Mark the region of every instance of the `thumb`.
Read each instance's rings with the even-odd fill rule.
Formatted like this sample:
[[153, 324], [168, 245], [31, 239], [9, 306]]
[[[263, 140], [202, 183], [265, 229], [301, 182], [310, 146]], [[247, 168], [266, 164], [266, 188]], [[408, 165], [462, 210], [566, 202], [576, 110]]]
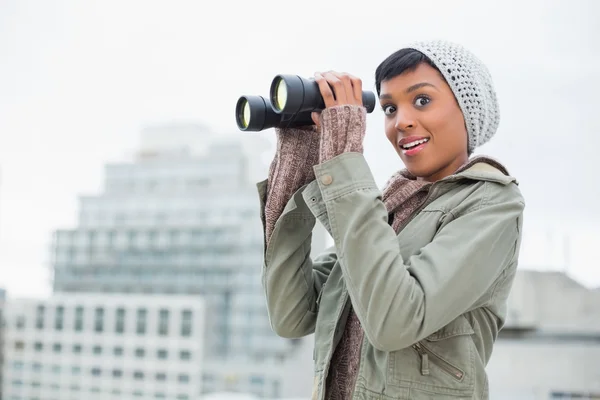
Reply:
[[311, 113], [311, 117], [318, 130], [320, 130], [320, 118], [321, 112], [317, 111]]

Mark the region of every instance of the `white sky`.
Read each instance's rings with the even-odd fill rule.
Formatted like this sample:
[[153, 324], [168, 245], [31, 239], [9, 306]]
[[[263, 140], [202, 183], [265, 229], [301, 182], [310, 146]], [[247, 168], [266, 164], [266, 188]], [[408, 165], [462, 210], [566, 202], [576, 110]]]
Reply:
[[[365, 87], [374, 89], [374, 69], [386, 56], [412, 40], [438, 38], [460, 42], [474, 51], [490, 67], [501, 102], [502, 118], [498, 135], [480, 151], [501, 159], [519, 180], [527, 202], [522, 267], [562, 269], [564, 258], [560, 245], [567, 236], [570, 242], [569, 273], [587, 286], [600, 286], [600, 270], [595, 252], [600, 239], [600, 214], [595, 205], [600, 193], [596, 171], [600, 168], [598, 106], [600, 59], [599, 1], [504, 1], [500, 2], [462, 1], [373, 1], [357, 3], [337, 1], [239, 1], [221, 2], [181, 1], [84, 1], [4, 0], [0, 2], [0, 283], [14, 296], [39, 296], [49, 294], [49, 247], [52, 230], [76, 224], [77, 196], [101, 191], [103, 164], [131, 153], [137, 145], [141, 126], [172, 121], [195, 121], [209, 124], [215, 131], [239, 134], [232, 113], [239, 94], [267, 94], [271, 78], [278, 73], [293, 73], [310, 76], [317, 70], [341, 69], [362, 77]], [[365, 153], [380, 185], [402, 164], [383, 135], [382, 112], [378, 110], [369, 116]], [[271, 131], [256, 136], [272, 138]]]

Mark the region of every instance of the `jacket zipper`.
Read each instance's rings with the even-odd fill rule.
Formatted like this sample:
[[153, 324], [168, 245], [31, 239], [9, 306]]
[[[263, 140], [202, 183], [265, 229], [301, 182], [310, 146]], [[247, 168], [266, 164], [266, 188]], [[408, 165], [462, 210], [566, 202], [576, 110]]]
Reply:
[[456, 379], [461, 381], [464, 376], [464, 372], [453, 366], [432, 352], [424, 346], [421, 342], [418, 342], [412, 346], [416, 350], [421, 358], [421, 375], [429, 375], [429, 362], [430, 360], [436, 365], [455, 378]]

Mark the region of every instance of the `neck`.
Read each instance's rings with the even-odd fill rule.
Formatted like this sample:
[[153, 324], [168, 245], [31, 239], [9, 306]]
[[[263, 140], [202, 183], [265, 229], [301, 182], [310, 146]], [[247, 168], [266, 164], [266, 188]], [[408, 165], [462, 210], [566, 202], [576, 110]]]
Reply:
[[469, 157], [466, 153], [464, 156], [458, 157], [448, 164], [442, 167], [429, 176], [422, 177], [418, 177], [417, 180], [428, 182], [435, 182], [453, 174], [457, 171], [469, 161]]

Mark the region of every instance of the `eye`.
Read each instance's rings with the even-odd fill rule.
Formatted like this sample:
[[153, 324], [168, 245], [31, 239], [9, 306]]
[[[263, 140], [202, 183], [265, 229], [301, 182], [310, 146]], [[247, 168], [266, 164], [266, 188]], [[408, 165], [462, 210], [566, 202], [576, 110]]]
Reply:
[[423, 95], [416, 97], [414, 104], [417, 107], [422, 107], [426, 105], [431, 101], [427, 96], [421, 96]]
[[384, 112], [385, 115], [390, 115], [397, 110], [396, 109], [394, 106], [390, 105], [384, 105], [382, 108]]

